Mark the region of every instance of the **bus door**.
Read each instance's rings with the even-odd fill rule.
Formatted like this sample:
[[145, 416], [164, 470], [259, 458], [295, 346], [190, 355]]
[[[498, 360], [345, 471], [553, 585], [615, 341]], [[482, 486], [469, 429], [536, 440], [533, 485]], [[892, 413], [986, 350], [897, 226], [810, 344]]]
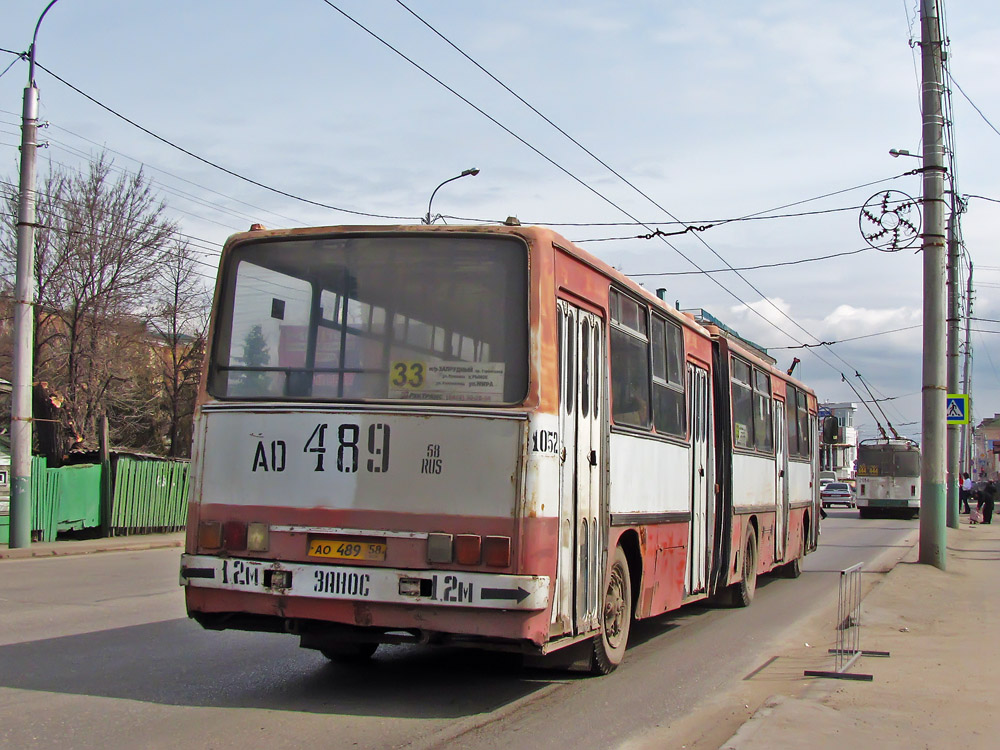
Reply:
[[773, 404], [774, 414], [776, 493], [777, 502], [774, 541], [775, 545], [774, 556], [775, 561], [781, 561], [785, 559], [788, 531], [788, 525], [790, 513], [790, 504], [788, 470], [788, 456], [786, 442], [786, 416], [785, 403], [774, 399]]
[[688, 429], [691, 441], [691, 513], [690, 536], [688, 548], [688, 593], [695, 593], [705, 590], [710, 560], [711, 541], [710, 536], [714, 519], [708, 518], [714, 495], [713, 459], [710, 454], [711, 436], [710, 397], [708, 371], [689, 364], [687, 373], [689, 398]]
[[598, 316], [560, 300], [558, 304], [560, 347], [560, 435], [561, 439], [559, 556], [557, 618], [572, 618], [574, 633], [588, 632], [599, 626], [598, 614], [604, 582], [605, 552], [607, 535], [601, 503], [603, 453], [604, 385], [604, 339], [602, 322]]

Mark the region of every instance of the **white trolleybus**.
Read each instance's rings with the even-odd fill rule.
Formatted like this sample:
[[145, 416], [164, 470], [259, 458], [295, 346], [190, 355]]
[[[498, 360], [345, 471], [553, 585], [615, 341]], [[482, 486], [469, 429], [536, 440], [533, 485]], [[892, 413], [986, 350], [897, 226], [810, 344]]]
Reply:
[[881, 437], [862, 440], [858, 448], [858, 460], [856, 476], [856, 502], [861, 518], [892, 516], [912, 518], [919, 514], [921, 491], [921, 456], [918, 444], [910, 439]]
[[189, 614], [207, 628], [286, 632], [332, 659], [368, 657], [382, 643], [458, 644], [544, 655], [569, 646], [592, 671], [605, 674], [622, 662], [632, 618], [648, 618], [708, 597], [749, 605], [759, 575], [778, 569], [797, 576], [801, 558], [817, 544], [816, 400], [813, 392], [775, 367], [772, 359], [715, 325], [699, 325], [555, 233], [536, 227], [404, 226], [254, 230], [231, 237], [224, 248], [215, 299], [207, 365], [197, 408], [188, 530], [180, 572]]

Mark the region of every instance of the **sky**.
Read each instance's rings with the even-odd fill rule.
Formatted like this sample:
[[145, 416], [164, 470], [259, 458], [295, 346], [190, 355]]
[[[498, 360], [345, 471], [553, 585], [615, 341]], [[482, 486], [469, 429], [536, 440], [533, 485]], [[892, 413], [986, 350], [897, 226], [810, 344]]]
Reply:
[[[36, 50], [45, 149], [39, 152], [39, 168], [81, 169], [103, 149], [123, 171], [144, 169], [198, 255], [209, 284], [225, 237], [258, 221], [270, 228], [314, 225], [416, 223], [426, 213], [429, 195], [440, 182], [475, 166], [481, 173], [445, 185], [434, 198], [433, 212], [452, 224], [519, 218], [520, 222], [550, 226], [683, 309], [702, 308], [767, 349], [783, 369], [800, 357], [795, 373], [825, 401], [859, 401], [868, 384], [897, 432], [920, 440], [923, 270], [918, 243], [891, 253], [872, 249], [862, 235], [861, 208], [890, 190], [896, 200], [920, 196], [919, 159], [889, 156], [890, 148], [921, 152], [919, 25], [917, 0], [631, 2], [473, 3], [451, 0], [130, 1], [58, 0], [40, 26]], [[975, 421], [1000, 411], [1000, 337], [1000, 298], [1000, 170], [1000, 45], [1000, 15], [993, 0], [968, 0], [945, 7], [958, 194], [970, 196], [960, 222], [964, 248], [962, 286], [974, 264], [971, 393]], [[0, 51], [0, 105], [0, 178], [5, 189], [17, 184], [20, 117], [28, 63]], [[5, 6], [0, 49], [25, 52], [47, 0], [20, 0]], [[708, 229], [679, 236], [644, 238], [654, 228], [678, 232], [677, 220]], [[875, 419], [863, 408], [856, 417], [863, 436], [875, 435]], [[831, 347], [789, 348], [834, 341]]]

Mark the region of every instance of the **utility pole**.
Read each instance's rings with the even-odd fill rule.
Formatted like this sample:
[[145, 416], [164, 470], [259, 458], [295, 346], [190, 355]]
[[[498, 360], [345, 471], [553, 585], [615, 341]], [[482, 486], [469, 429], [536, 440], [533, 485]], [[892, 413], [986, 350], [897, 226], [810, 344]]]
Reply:
[[[950, 394], [959, 394], [959, 343], [960, 297], [958, 289], [960, 260], [958, 231], [959, 213], [958, 199], [955, 194], [956, 176], [953, 171], [950, 175], [950, 212], [948, 226], [948, 255], [947, 278], [948, 311], [947, 326], [947, 389]], [[949, 528], [959, 528], [959, 502], [958, 489], [961, 483], [960, 470], [960, 438], [963, 425], [949, 423], [946, 427], [947, 434], [947, 524]]]
[[31, 546], [31, 509], [32, 404], [34, 309], [34, 233], [36, 221], [36, 179], [35, 160], [37, 145], [38, 90], [34, 82], [36, 40], [42, 20], [57, 0], [51, 0], [38, 19], [28, 53], [29, 65], [28, 83], [23, 98], [19, 202], [17, 224], [17, 255], [14, 309], [14, 338], [11, 415], [11, 486], [9, 547], [14, 548]]
[[[967, 284], [965, 328], [965, 344], [962, 385], [964, 393], [971, 394], [970, 375], [971, 351], [971, 318], [973, 310], [973, 288], [972, 283], [973, 265], [970, 259]], [[973, 463], [971, 459], [972, 448], [973, 414], [973, 405], [970, 397], [969, 402], [969, 423], [962, 425], [961, 442], [961, 466], [963, 471], [973, 473]]]
[[943, 186], [945, 173], [943, 137], [942, 90], [942, 44], [935, 0], [921, 0], [922, 111], [924, 232], [922, 237], [923, 275], [922, 451], [919, 562], [946, 569], [946, 406], [945, 317], [945, 239]]

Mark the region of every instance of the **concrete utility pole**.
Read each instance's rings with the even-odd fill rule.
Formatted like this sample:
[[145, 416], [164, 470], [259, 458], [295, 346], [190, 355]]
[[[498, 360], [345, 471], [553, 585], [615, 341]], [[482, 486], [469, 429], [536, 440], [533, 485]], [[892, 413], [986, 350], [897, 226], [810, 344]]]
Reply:
[[[971, 394], [970, 370], [972, 353], [971, 344], [971, 318], [973, 311], [973, 265], [970, 259], [967, 283], [965, 331], [965, 345], [963, 371], [963, 388], [965, 393]], [[969, 422], [963, 426], [962, 437], [962, 467], [971, 474], [973, 473], [972, 448], [974, 421], [973, 416], [974, 412], [972, 400], [969, 398]]]
[[29, 63], [28, 83], [23, 98], [19, 202], [17, 225], [17, 255], [14, 309], [14, 338], [11, 415], [11, 461], [10, 548], [27, 547], [31, 545], [31, 508], [32, 407], [34, 298], [34, 232], [36, 221], [36, 175], [35, 166], [38, 105], [38, 91], [34, 81], [36, 40], [42, 20], [57, 0], [51, 0], [38, 19], [28, 53]]
[[921, 0], [922, 111], [924, 232], [923, 237], [923, 288], [922, 451], [919, 562], [945, 569], [946, 551], [946, 396], [947, 390], [945, 352], [945, 266], [944, 185], [945, 167], [943, 141], [942, 87], [942, 44], [935, 0]]
[[[948, 312], [947, 325], [947, 393], [954, 394], [960, 393], [959, 372], [959, 323], [960, 319], [959, 270], [960, 263], [958, 229], [960, 205], [955, 193], [956, 177], [953, 172], [950, 176], [950, 210], [948, 226], [948, 256], [947, 279]], [[959, 528], [959, 504], [958, 489], [961, 483], [960, 470], [960, 438], [963, 425], [948, 423], [946, 426], [947, 436], [947, 525], [951, 528]]]

